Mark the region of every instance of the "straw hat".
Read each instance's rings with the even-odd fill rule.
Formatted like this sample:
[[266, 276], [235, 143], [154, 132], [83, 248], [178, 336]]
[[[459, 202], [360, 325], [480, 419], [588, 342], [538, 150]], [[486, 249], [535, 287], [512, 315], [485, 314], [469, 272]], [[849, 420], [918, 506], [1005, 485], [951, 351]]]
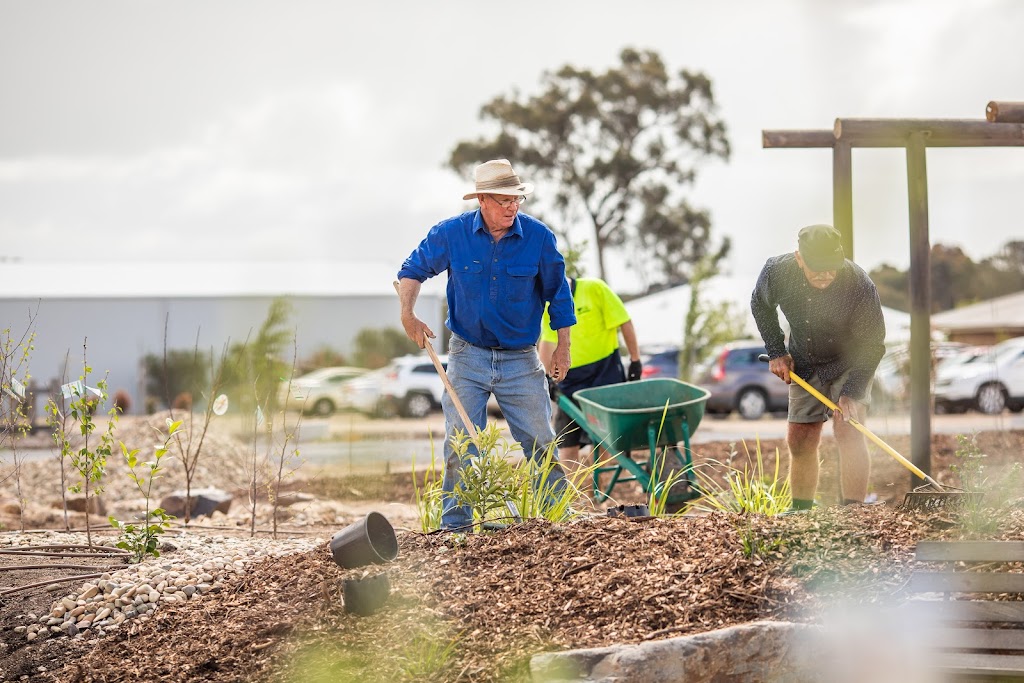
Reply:
[[477, 166], [474, 171], [475, 188], [473, 192], [464, 195], [463, 200], [469, 200], [480, 194], [496, 194], [501, 195], [524, 196], [533, 193], [533, 183], [524, 183], [514, 171], [509, 161], [504, 159], [491, 160]]

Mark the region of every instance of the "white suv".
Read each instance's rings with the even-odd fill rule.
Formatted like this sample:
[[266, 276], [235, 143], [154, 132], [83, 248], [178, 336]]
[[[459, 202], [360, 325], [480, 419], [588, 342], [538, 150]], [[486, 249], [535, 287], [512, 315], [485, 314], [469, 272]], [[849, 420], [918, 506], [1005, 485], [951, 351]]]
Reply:
[[967, 408], [974, 408], [986, 414], [1000, 414], [1006, 407], [1012, 412], [1020, 412], [1024, 407], [1024, 337], [1018, 337], [1000, 343], [992, 347], [989, 352], [968, 363], [937, 369], [934, 393], [936, 409], [942, 412], [961, 412]]
[[[345, 406], [373, 416], [382, 417], [392, 417], [396, 415], [421, 418], [440, 407], [444, 385], [429, 356], [409, 355], [394, 359], [385, 367], [368, 373], [344, 385], [343, 392]], [[447, 361], [447, 356], [441, 355], [440, 360], [445, 368]]]

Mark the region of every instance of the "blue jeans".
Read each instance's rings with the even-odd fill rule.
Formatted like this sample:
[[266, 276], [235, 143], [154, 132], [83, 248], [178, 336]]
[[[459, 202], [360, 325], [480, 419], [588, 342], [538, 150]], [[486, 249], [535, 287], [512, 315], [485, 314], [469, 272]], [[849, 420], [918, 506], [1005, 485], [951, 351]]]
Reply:
[[[487, 424], [486, 405], [489, 396], [493, 393], [501, 409], [513, 438], [521, 445], [526, 456], [538, 463], [555, 437], [551, 424], [551, 410], [544, 370], [535, 347], [519, 350], [490, 349], [474, 346], [453, 333], [449, 346], [447, 375], [469, 418], [479, 430]], [[462, 462], [451, 446], [450, 440], [456, 429], [461, 429], [468, 434], [449, 394], [446, 390], [441, 400], [446, 422], [442, 508], [442, 529], [454, 529], [472, 523], [472, 512], [469, 506], [459, 506], [452, 493], [460, 483]], [[565, 474], [556, 458], [556, 465], [550, 474], [546, 485], [557, 492], [566, 487]], [[466, 457], [476, 454], [475, 446], [470, 446]]]

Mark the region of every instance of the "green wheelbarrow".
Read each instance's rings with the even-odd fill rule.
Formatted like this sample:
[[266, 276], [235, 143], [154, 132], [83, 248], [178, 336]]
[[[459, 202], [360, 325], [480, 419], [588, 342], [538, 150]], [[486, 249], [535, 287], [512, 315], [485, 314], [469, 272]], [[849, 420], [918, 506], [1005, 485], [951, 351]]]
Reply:
[[[601, 502], [611, 497], [611, 491], [617, 484], [632, 481], [639, 482], [645, 492], [652, 493], [675, 472], [681, 472], [668, 495], [667, 503], [679, 503], [699, 497], [692, 470], [690, 438], [700, 424], [709, 394], [707, 390], [676, 379], [660, 378], [621, 383], [580, 390], [573, 394], [578, 406], [567, 396], [560, 396], [557, 403], [589, 436], [594, 447], [594, 461], [599, 463], [598, 446], [608, 452], [614, 464], [596, 468], [593, 475], [595, 501]], [[599, 476], [607, 471], [613, 473], [609, 482], [602, 490]]]

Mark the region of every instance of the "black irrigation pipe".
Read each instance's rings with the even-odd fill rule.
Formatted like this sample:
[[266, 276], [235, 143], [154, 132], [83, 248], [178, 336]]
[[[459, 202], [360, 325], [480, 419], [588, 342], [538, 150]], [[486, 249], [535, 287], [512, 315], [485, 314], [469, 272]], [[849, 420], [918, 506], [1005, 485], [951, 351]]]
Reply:
[[104, 573], [95, 573], [93, 574], [79, 575], [34, 583], [11, 588], [0, 591], [0, 597], [29, 589], [48, 586], [55, 584], [97, 578], [101, 578]]
[[103, 570], [107, 572], [116, 571], [127, 566], [125, 565], [105, 568], [89, 565], [42, 564], [44, 565], [17, 565], [0, 567], [0, 572], [9, 571], [47, 569], [90, 570]]
[[27, 546], [0, 550], [0, 555], [29, 556], [58, 557], [79, 557], [108, 558], [114, 556], [130, 557], [132, 553], [123, 549], [104, 546], [93, 546], [93, 552], [42, 552], [48, 550], [78, 550], [90, 548], [89, 546], [75, 545], [44, 545], [42, 546]]

